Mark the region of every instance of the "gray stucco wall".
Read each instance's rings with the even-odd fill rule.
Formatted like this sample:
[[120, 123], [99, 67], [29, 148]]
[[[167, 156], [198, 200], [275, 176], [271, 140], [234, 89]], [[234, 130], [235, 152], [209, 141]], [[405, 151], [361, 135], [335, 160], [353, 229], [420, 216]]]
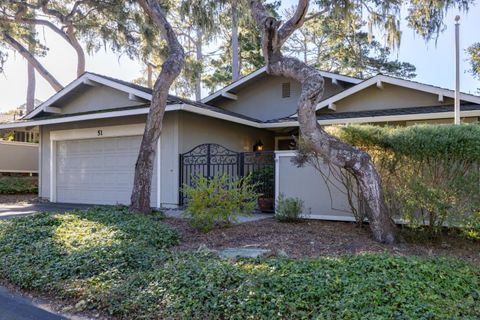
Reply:
[[274, 150], [274, 133], [267, 130], [255, 128], [218, 119], [185, 112], [179, 114], [180, 134], [180, 143], [179, 147], [180, 153], [184, 153], [201, 144], [206, 143], [215, 143], [237, 152], [247, 152], [252, 151], [253, 146], [257, 140], [261, 140], [264, 145], [264, 150]]
[[[296, 112], [298, 99], [301, 93], [301, 88], [300, 83], [284, 77], [272, 76], [268, 75], [258, 80], [251, 83], [237, 90], [237, 100], [232, 100], [222, 99], [212, 104], [225, 109], [262, 120], [268, 120], [275, 119], [291, 115]], [[324, 99], [344, 90], [340, 85], [333, 85], [330, 78], [326, 78]], [[288, 98], [282, 98], [282, 83], [290, 83], [291, 91], [291, 96]]]
[[[132, 117], [123, 117], [79, 122], [47, 126], [41, 127], [41, 141], [42, 147], [41, 154], [42, 160], [40, 196], [48, 199], [50, 195], [50, 131], [86, 128], [93, 128], [131, 124], [144, 123], [147, 116], [134, 116]], [[175, 167], [175, 160], [179, 158], [174, 156], [176, 151], [175, 142], [171, 137], [173, 133], [175, 125], [175, 113], [166, 113], [164, 121], [164, 127], [161, 144], [161, 154], [162, 160], [161, 170], [162, 178], [161, 182], [162, 202], [166, 204], [177, 203], [177, 197], [178, 190], [172, 191], [171, 181], [178, 181], [178, 174]], [[152, 191], [156, 191], [156, 181], [152, 182]], [[157, 200], [152, 198], [153, 203]]]
[[399, 108], [425, 106], [435, 106], [444, 104], [449, 105], [453, 104], [453, 100], [449, 98], [445, 97], [443, 103], [438, 101], [438, 95], [427, 93], [425, 92], [383, 83], [383, 89], [378, 88], [374, 85], [347, 97], [335, 103], [336, 107], [336, 112], [348, 112], [353, 111], [376, 110], [394, 108]]
[[[277, 163], [278, 175], [278, 194], [282, 193], [287, 197], [297, 197], [304, 201], [305, 209], [304, 214], [308, 215], [312, 218], [317, 218], [333, 220], [341, 220], [354, 221], [347, 198], [344, 192], [344, 187], [333, 179], [327, 184], [316, 169], [310, 166], [298, 168], [291, 162], [292, 156], [280, 156]], [[328, 172], [326, 166], [324, 172]], [[277, 155], [282, 153], [280, 151]]]
[[33, 173], [38, 171], [39, 148], [38, 144], [16, 142], [0, 141], [0, 172], [18, 172]]
[[[164, 120], [161, 141], [161, 196], [163, 205], [178, 205], [179, 187], [179, 154], [187, 151], [200, 144], [207, 143], [217, 143], [236, 151], [250, 151], [254, 143], [259, 139], [265, 144], [265, 150], [273, 150], [274, 144], [274, 138], [271, 132], [225, 121], [185, 112], [166, 112]], [[146, 116], [136, 116], [132, 117], [123, 117], [79, 122], [46, 126], [41, 127], [42, 160], [40, 197], [50, 198], [50, 131], [60, 130], [114, 126], [146, 122]]]
[[63, 114], [68, 114], [93, 111], [139, 105], [143, 104], [146, 102], [133, 101], [128, 99], [128, 93], [124, 92], [105, 86], [99, 86], [93, 87], [85, 85], [81, 93], [71, 94], [71, 97], [66, 100], [58, 102], [55, 106], [61, 108]]

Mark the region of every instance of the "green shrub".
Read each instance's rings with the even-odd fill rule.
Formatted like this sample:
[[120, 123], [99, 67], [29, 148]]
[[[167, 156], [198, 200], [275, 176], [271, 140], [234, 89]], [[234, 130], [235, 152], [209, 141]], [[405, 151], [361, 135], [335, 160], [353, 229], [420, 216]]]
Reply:
[[302, 259], [272, 258], [225, 260], [207, 252], [175, 252], [169, 248], [177, 242], [177, 235], [162, 223], [159, 215], [145, 216], [130, 213], [127, 208], [112, 208], [108, 207], [62, 214], [41, 214], [0, 222], [0, 277], [26, 289], [34, 289], [68, 301], [78, 309], [92, 310], [97, 309], [118, 319], [436, 319], [478, 319], [480, 315], [480, 270], [478, 266], [452, 259], [381, 255], [365, 255]]
[[304, 201], [298, 198], [285, 197], [284, 194], [280, 194], [276, 202], [275, 213], [275, 218], [280, 221], [285, 222], [293, 222], [298, 221], [301, 217], [302, 213], [304, 209]]
[[38, 177], [0, 177], [0, 194], [23, 194], [38, 193]]
[[256, 185], [255, 191], [262, 196], [266, 198], [275, 198], [275, 192], [274, 188], [275, 184], [274, 165], [267, 165], [259, 169], [255, 170], [251, 173], [251, 181], [255, 183]]
[[191, 224], [206, 233], [213, 228], [216, 223], [224, 223], [228, 225], [236, 221], [239, 215], [249, 215], [255, 208], [258, 195], [255, 191], [255, 184], [252, 184], [250, 176], [243, 178], [233, 178], [226, 175], [216, 176], [210, 179], [200, 175], [193, 178], [193, 186], [184, 185], [183, 191], [187, 199], [187, 205], [185, 210], [185, 214], [190, 217]]
[[469, 226], [464, 229], [468, 234], [474, 234], [479, 232], [474, 213], [480, 210], [480, 194], [479, 190], [480, 172], [480, 125], [421, 125], [409, 127], [385, 127], [361, 125], [363, 126], [341, 126], [328, 129], [343, 140], [368, 152], [372, 157], [381, 176], [387, 203], [393, 215], [404, 220], [411, 227], [420, 227], [434, 235], [446, 225], [453, 226]]

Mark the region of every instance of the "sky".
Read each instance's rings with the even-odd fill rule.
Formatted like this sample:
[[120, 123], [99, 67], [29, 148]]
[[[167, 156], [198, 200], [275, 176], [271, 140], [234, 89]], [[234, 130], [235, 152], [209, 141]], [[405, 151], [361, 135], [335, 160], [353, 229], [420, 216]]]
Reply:
[[[427, 43], [402, 23], [402, 35], [400, 49], [395, 52], [393, 58], [397, 58], [401, 61], [409, 62], [415, 65], [417, 69], [417, 77], [413, 80], [446, 88], [452, 88], [454, 81], [454, 18], [458, 13], [461, 17], [460, 35], [461, 67], [461, 91], [474, 94], [480, 86], [480, 81], [476, 79], [468, 72], [469, 66], [465, 49], [475, 42], [480, 42], [480, 5], [476, 4], [468, 13], [460, 13], [452, 9], [446, 17], [447, 28], [439, 37], [436, 43], [432, 41]], [[42, 39], [50, 49], [46, 57], [39, 59], [54, 76], [65, 86], [76, 78], [76, 57], [73, 49], [69, 46], [58, 36], [47, 29], [40, 28], [38, 30]], [[27, 76], [26, 61], [18, 54], [11, 53], [4, 69], [4, 74], [0, 74], [0, 112], [7, 111], [25, 103]], [[142, 66], [137, 62], [131, 60], [127, 57], [119, 57], [107, 50], [102, 50], [87, 58], [86, 70], [129, 81], [138, 78], [141, 74]], [[43, 101], [49, 98], [55, 91], [37, 74], [37, 83], [36, 98]], [[297, 0], [282, 0], [282, 8], [290, 7]]]

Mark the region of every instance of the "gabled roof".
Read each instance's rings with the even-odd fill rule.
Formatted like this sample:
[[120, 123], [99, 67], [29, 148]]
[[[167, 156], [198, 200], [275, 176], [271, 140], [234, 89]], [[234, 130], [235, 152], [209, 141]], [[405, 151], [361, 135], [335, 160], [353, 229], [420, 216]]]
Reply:
[[[207, 103], [220, 96], [228, 94], [233, 90], [240, 86], [261, 76], [266, 74], [266, 68], [265, 66], [245, 76], [225, 87], [206, 97], [200, 101], [204, 103]], [[324, 71], [320, 71], [323, 76], [329, 78], [336, 79], [336, 80], [350, 83], [355, 84], [362, 82], [362, 80], [357, 78], [342, 75], [330, 72]]]
[[[149, 105], [152, 95], [152, 90], [148, 88], [118, 79], [89, 72], [87, 72], [55, 94], [22, 119], [18, 121], [3, 123], [0, 122], [0, 127], [5, 128], [10, 128], [80, 121], [113, 117], [147, 114], [149, 111]], [[144, 104], [136, 104], [131, 106], [109, 109], [104, 109], [86, 112], [66, 114], [52, 112], [56, 109], [55, 103], [67, 95], [81, 86], [85, 85], [89, 86], [98, 84], [108, 86], [127, 93], [135, 98], [140, 98], [146, 101]], [[168, 95], [166, 111], [185, 111], [247, 125], [255, 126], [262, 121], [244, 115], [180, 97]]]
[[[418, 82], [384, 75], [377, 75], [341, 92], [331, 97], [320, 102], [316, 108], [318, 110], [322, 108], [328, 107], [340, 100], [345, 98], [369, 87], [375, 85], [381, 86], [382, 83], [386, 83], [415, 90], [421, 91], [437, 95], [440, 97], [454, 98], [454, 91], [452, 90], [439, 87]], [[460, 99], [463, 101], [478, 104], [480, 104], [480, 97], [473, 95], [464, 93], [460, 93]]]
[[[120, 91], [122, 91], [145, 100], [150, 101], [152, 96], [152, 89], [122, 80], [94, 73], [90, 72], [85, 72], [85, 73], [62, 89], [47, 100], [30, 113], [25, 116], [24, 119], [29, 119], [38, 118], [39, 114], [43, 112], [48, 113], [49, 108], [53, 106], [59, 100], [64, 97], [77, 88], [82, 85], [91, 85], [95, 83], [111, 87]], [[167, 105], [181, 105], [183, 104], [202, 109], [250, 121], [258, 122], [259, 120], [255, 119], [233, 112], [187, 99], [171, 95], [170, 94], [167, 100]], [[49, 115], [49, 117], [68, 116], [71, 115], [63, 115]], [[90, 114], [98, 113], [102, 111], [93, 111], [88, 113]], [[108, 111], [120, 110], [121, 108], [114, 109]], [[139, 109], [132, 106], [133, 109]]]
[[151, 100], [151, 90], [147, 88], [127, 82], [109, 77], [89, 72], [86, 72], [78, 78], [70, 83], [61, 90], [56, 93], [24, 117], [26, 119], [32, 119], [40, 113], [43, 112], [48, 112], [48, 108], [53, 106], [56, 102], [71, 92], [83, 85], [92, 85], [99, 84], [111, 87], [118, 90], [146, 100]]
[[[407, 118], [407, 116], [440, 114], [445, 113], [454, 113], [453, 105], [439, 105], [435, 106], [409, 107], [401, 108], [397, 108], [374, 110], [322, 113], [317, 115], [317, 120], [322, 121], [337, 120], [341, 120], [344, 122], [349, 122], [349, 119], [364, 119], [369, 118], [375, 121], [371, 121], [373, 122], [399, 121], [399, 116], [403, 120], [412, 120]], [[461, 106], [462, 118], [466, 114], [471, 115], [466, 112], [472, 112], [476, 115], [480, 114], [480, 104], [462, 104]], [[297, 116], [295, 115], [272, 120], [268, 121], [268, 123], [279, 123], [298, 120]], [[395, 118], [388, 118], [390, 117], [397, 117]]]

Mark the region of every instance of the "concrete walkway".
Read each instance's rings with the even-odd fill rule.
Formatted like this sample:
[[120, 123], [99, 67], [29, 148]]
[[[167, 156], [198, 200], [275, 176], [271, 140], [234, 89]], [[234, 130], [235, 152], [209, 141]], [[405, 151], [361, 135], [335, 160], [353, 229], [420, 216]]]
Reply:
[[7, 204], [0, 204], [0, 219], [7, 219], [15, 217], [24, 216], [34, 214], [40, 212], [61, 212], [61, 213], [75, 209], [86, 209], [92, 207], [92, 205], [70, 204], [48, 203], [29, 203]]
[[[40, 212], [57, 212], [62, 213], [76, 209], [87, 209], [93, 207], [94, 205], [71, 204], [53, 203], [29, 203], [7, 204], [0, 204], [0, 219], [7, 219], [34, 214]], [[273, 214], [255, 213], [249, 216], [243, 216], [239, 217], [237, 223], [243, 223], [265, 219], [273, 217]], [[182, 216], [183, 210], [179, 209], [164, 209], [163, 211], [167, 217], [184, 218], [184, 216]]]
[[53, 313], [36, 304], [30, 299], [11, 292], [7, 288], [0, 286], [0, 320], [62, 320], [67, 318]]

